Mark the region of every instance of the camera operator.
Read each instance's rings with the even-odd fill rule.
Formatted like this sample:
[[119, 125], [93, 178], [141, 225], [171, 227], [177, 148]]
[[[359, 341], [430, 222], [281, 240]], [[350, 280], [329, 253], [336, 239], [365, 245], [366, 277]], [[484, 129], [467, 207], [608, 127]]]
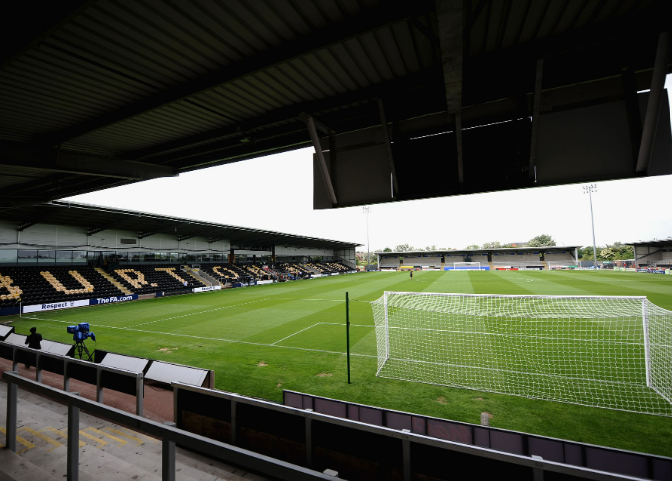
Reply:
[[[30, 330], [31, 334], [27, 336], [26, 341], [25, 339], [25, 344], [27, 344], [29, 348], [36, 349], [41, 349], [41, 344], [42, 338], [41, 334], [37, 333], [36, 327], [32, 327]], [[29, 368], [30, 366], [27, 362], [24, 367]]]

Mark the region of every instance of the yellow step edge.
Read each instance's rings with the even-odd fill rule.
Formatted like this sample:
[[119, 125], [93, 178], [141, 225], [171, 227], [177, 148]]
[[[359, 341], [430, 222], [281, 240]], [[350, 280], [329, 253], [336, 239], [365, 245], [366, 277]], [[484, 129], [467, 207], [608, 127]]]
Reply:
[[23, 427], [18, 430], [23, 430], [38, 438], [43, 440], [50, 444], [54, 447], [46, 451], [49, 452], [55, 449], [64, 445], [40, 432], [28, 427]]

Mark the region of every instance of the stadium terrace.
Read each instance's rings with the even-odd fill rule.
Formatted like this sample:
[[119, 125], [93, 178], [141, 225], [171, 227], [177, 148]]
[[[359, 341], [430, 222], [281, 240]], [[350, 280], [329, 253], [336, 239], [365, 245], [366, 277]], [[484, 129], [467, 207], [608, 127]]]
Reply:
[[412, 269], [435, 270], [537, 270], [574, 269], [579, 266], [578, 255], [578, 250], [581, 246], [556, 246], [552, 247], [528, 247], [431, 251], [384, 252], [380, 251], [373, 252], [377, 257], [378, 265], [381, 270], [408, 270]]

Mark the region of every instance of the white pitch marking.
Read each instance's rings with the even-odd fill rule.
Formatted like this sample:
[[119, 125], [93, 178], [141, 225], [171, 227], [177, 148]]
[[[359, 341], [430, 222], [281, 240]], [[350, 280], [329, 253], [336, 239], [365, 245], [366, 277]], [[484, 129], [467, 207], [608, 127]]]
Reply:
[[338, 302], [346, 302], [343, 300], [330, 299], [310, 298], [294, 298], [278, 297], [274, 297], [271, 299], [277, 300], [281, 300], [312, 301], [319, 301]]
[[[209, 340], [249, 345], [297, 350], [313, 352], [319, 352], [333, 354], [344, 355], [347, 353], [341, 352], [315, 349], [303, 348], [291, 346], [283, 346], [253, 342], [210, 337], [154, 331], [150, 331], [131, 328], [96, 324], [95, 328], [106, 328], [120, 330], [125, 330], [156, 335], [161, 335], [190, 338], [202, 340]], [[73, 321], [66, 321], [54, 319], [39, 318], [24, 316], [24, 318], [43, 321], [63, 323], [69, 324]], [[351, 353], [352, 356], [366, 357], [371, 358], [377, 358], [377, 355], [371, 355], [355, 353]]]
[[292, 334], [273, 343], [270, 345], [276, 345], [276, 344], [285, 340], [298, 334], [314, 327], [320, 324], [321, 323], [317, 323], [313, 325], [305, 328]]
[[[317, 326], [320, 325], [334, 325], [345, 326], [345, 324], [339, 323], [324, 322], [320, 322], [313, 325], [298, 331], [290, 335], [271, 344], [272, 345], [277, 345], [277, 343], [281, 342], [302, 332]], [[366, 325], [360, 325], [350, 324], [351, 327], [362, 327], [373, 328], [376, 326]]]
[[195, 312], [178, 316], [171, 317], [147, 322], [129, 326], [129, 328], [138, 327], [144, 325], [152, 324], [158, 322], [176, 319], [206, 313], [230, 308], [268, 300], [271, 298], [265, 298], [263, 299], [225, 306], [213, 309]]

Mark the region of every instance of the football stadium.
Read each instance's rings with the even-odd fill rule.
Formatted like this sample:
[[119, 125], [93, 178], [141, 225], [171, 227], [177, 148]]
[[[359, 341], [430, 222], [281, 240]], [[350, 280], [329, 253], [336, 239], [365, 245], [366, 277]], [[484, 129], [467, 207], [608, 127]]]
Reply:
[[[2, 8], [15, 25], [6, 31], [0, 66], [0, 392], [0, 480], [101, 479], [419, 480], [470, 479], [573, 480], [672, 479], [672, 238], [634, 241], [646, 227], [630, 222], [632, 258], [601, 262], [584, 260], [581, 245], [485, 244], [480, 247], [373, 250], [373, 262], [357, 262], [361, 239], [337, 240], [203, 220], [206, 206], [244, 213], [251, 198], [270, 204], [286, 190], [300, 191], [314, 211], [326, 215], [347, 208], [495, 192], [624, 179], [646, 179], [672, 175], [672, 133], [666, 77], [670, 71], [672, 3], [661, 1], [536, 0], [334, 1], [230, 2], [113, 2], [94, 0]], [[72, 197], [158, 180], [305, 148], [312, 148], [312, 182], [228, 177], [215, 189], [148, 191], [146, 195], [177, 197], [192, 217], [129, 209], [83, 203]], [[434, 212], [447, 236], [493, 224], [499, 216], [515, 227], [536, 222], [524, 209], [505, 210], [493, 205], [489, 216]], [[414, 216], [398, 216], [398, 230], [420, 228]], [[245, 196], [234, 196], [233, 184], [244, 184]], [[547, 206], [551, 220], [561, 206]]]

